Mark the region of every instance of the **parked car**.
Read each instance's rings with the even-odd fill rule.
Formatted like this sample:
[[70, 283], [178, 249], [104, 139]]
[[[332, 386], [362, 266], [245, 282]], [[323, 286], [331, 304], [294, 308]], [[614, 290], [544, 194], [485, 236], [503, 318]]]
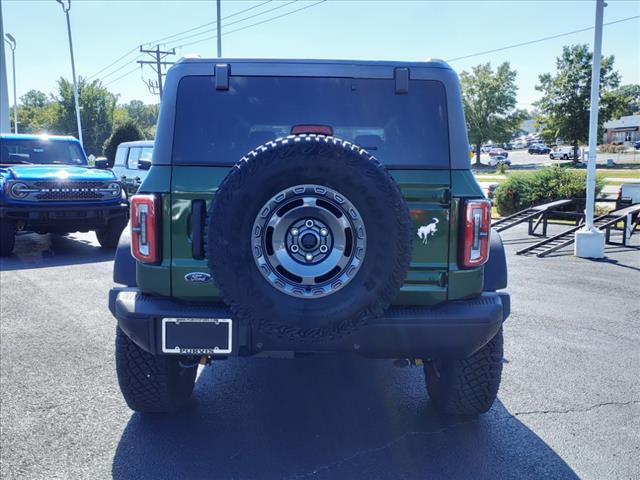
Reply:
[[637, 151], [638, 150], [640, 149], [640, 140], [639, 140], [634, 143], [634, 147]]
[[512, 143], [512, 148], [516, 150], [518, 149], [522, 149], [527, 148], [527, 146], [526, 142], [521, 141], [517, 141]]
[[504, 157], [508, 157], [508, 153], [505, 149], [497, 147], [498, 148], [492, 148], [489, 152], [489, 156], [492, 157], [497, 156]]
[[29, 231], [39, 233], [59, 233], [94, 230], [101, 247], [115, 248], [128, 219], [128, 205], [121, 185], [116, 179], [112, 171], [89, 166], [83, 149], [76, 138], [63, 136], [43, 136], [19, 134], [0, 134], [0, 256], [10, 255], [15, 245], [15, 236], [18, 231]]
[[537, 143], [530, 146], [529, 145], [528, 152], [530, 154], [549, 154], [552, 150], [544, 144]]
[[120, 144], [117, 149], [113, 169], [114, 173], [121, 181], [126, 191], [127, 195], [132, 195], [136, 193], [141, 183], [146, 177], [151, 164], [154, 141], [139, 141], [125, 142]]
[[616, 209], [620, 208], [634, 204], [640, 203], [640, 183], [626, 183], [621, 185], [618, 194], [616, 201]]
[[[180, 59], [167, 74], [157, 132], [157, 147], [149, 174], [131, 200], [131, 235], [123, 238], [114, 261], [114, 282], [123, 285], [110, 290], [109, 306], [118, 323], [115, 358], [120, 388], [129, 407], [140, 412], [173, 412], [188, 404], [199, 364], [222, 358], [278, 355], [296, 358], [298, 353], [351, 352], [372, 358], [409, 359], [423, 365], [429, 397], [435, 408], [448, 414], [475, 415], [488, 411], [496, 397], [503, 365], [503, 322], [510, 312], [505, 255], [498, 233], [490, 231], [491, 207], [472, 173], [458, 75], [442, 60], [415, 63], [351, 61], [233, 60]], [[322, 124], [308, 123], [316, 117]]]
[[[566, 160], [570, 159], [574, 159], [574, 148], [571, 146], [562, 146], [564, 147], [559, 147], [550, 152], [549, 155], [550, 159], [554, 160], [555, 159], [562, 159]], [[578, 149], [578, 160], [581, 153], [581, 149]]]
[[496, 166], [500, 164], [504, 164], [508, 166], [512, 165], [511, 164], [511, 160], [508, 159], [507, 156], [503, 155], [494, 155], [489, 157], [489, 165], [492, 166]]

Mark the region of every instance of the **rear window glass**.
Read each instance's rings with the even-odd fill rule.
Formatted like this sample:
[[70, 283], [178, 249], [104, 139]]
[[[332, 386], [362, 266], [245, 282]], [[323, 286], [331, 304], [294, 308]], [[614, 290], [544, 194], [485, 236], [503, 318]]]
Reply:
[[232, 165], [249, 151], [270, 140], [289, 135], [294, 125], [326, 125], [332, 127], [334, 136], [353, 142], [367, 149], [384, 164], [396, 167], [412, 167], [449, 168], [449, 147], [445, 89], [440, 81], [410, 80], [408, 94], [395, 94], [395, 80], [371, 79], [284, 77], [230, 77], [229, 90], [215, 90], [215, 77], [191, 76], [180, 80], [177, 98], [173, 153], [173, 164], [192, 165]]

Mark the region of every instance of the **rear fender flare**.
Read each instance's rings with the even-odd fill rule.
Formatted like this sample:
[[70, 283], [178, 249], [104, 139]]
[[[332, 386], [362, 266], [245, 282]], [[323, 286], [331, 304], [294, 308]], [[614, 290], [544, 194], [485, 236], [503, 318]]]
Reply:
[[130, 225], [128, 224], [122, 232], [115, 254], [113, 277], [114, 282], [129, 287], [136, 287], [136, 261], [131, 253], [131, 246]]
[[492, 229], [490, 239], [490, 247], [489, 258], [484, 267], [484, 284], [483, 291], [495, 291], [503, 289], [507, 287], [508, 279], [508, 274], [505, 250], [499, 233], [494, 229]]

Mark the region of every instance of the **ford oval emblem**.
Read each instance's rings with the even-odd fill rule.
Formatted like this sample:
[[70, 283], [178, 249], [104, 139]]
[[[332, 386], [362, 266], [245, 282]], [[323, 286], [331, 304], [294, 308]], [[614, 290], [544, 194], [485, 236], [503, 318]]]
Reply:
[[184, 277], [187, 282], [196, 283], [204, 283], [208, 282], [212, 280], [212, 276], [208, 273], [204, 272], [191, 272], [187, 274]]

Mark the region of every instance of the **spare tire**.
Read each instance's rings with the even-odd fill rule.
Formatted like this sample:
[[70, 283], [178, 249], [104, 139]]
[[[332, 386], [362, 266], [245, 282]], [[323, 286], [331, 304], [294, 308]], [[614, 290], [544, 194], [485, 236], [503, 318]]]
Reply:
[[207, 253], [210, 269], [225, 301], [240, 321], [247, 322], [269, 336], [314, 342], [337, 338], [356, 329], [373, 317], [380, 316], [397, 294], [405, 279], [411, 258], [411, 237], [409, 211], [400, 190], [385, 168], [364, 149], [335, 137], [311, 135], [296, 135], [269, 142], [252, 151], [240, 160], [221, 184], [213, 200], [207, 219]]

